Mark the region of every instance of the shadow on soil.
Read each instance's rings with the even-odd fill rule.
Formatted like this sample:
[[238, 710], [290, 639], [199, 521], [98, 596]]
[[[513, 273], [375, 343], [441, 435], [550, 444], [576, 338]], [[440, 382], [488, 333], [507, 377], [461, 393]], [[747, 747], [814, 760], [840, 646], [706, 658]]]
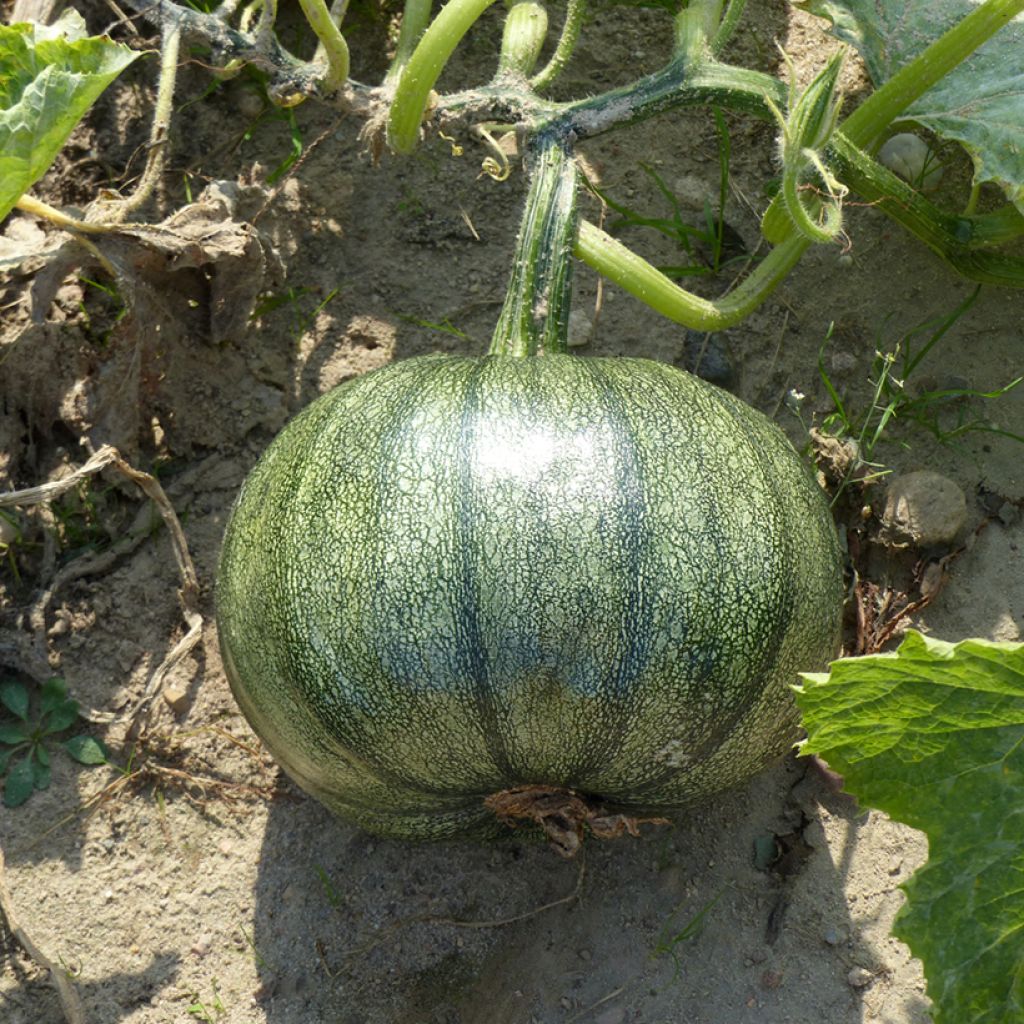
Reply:
[[[563, 860], [542, 844], [515, 839], [496, 845], [409, 845], [379, 840], [335, 820], [314, 801], [279, 801], [270, 811], [257, 880], [253, 945], [262, 983], [257, 998], [269, 1024], [478, 1024], [562, 1024], [586, 1018], [603, 1024], [663, 1020], [780, 1024], [797, 1014], [833, 1024], [864, 1021], [861, 992], [847, 982], [852, 966], [879, 960], [858, 938], [848, 915], [840, 871], [831, 861], [817, 814], [819, 798], [848, 825], [847, 852], [857, 842], [858, 813], [791, 763], [664, 830], [647, 829], [641, 840], [589, 844], [582, 863]], [[758, 870], [754, 850], [775, 836], [775, 869]], [[806, 956], [810, 943], [820, 948], [820, 955]]]

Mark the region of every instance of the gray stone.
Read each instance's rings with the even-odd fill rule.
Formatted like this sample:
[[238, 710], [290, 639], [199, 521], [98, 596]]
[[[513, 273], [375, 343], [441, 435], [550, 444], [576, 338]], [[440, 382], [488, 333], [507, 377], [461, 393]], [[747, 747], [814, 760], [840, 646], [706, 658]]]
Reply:
[[964, 527], [967, 517], [966, 499], [963, 491], [955, 482], [940, 474], [930, 471], [917, 471], [893, 477], [887, 487], [881, 516], [883, 527], [881, 539], [892, 546], [912, 546], [924, 548], [952, 543]]

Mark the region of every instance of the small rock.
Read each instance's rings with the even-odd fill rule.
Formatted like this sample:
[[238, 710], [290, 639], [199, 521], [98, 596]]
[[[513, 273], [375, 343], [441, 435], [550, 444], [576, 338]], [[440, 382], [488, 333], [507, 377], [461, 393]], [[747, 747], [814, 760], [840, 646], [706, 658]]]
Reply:
[[823, 939], [825, 943], [831, 946], [839, 946], [843, 941], [844, 936], [840, 929], [833, 927], [827, 927], [823, 934]]
[[847, 981], [850, 986], [857, 989], [861, 989], [867, 986], [873, 978], [872, 972], [863, 967], [855, 967], [847, 974]]
[[187, 684], [173, 679], [167, 683], [163, 689], [163, 699], [175, 714], [184, 712], [189, 707], [189, 696]]
[[723, 341], [721, 335], [693, 330], [687, 330], [685, 334], [683, 354], [675, 360], [677, 365], [709, 382], [726, 389], [735, 384], [735, 374]]
[[589, 312], [583, 309], [578, 309], [571, 312], [569, 316], [567, 338], [567, 342], [570, 347], [580, 347], [586, 345], [591, 341], [595, 328], [595, 320]]
[[957, 483], [940, 474], [929, 471], [917, 471], [892, 478], [886, 490], [883, 510], [881, 516], [883, 527], [881, 540], [894, 546], [914, 546], [923, 548], [951, 543], [964, 527], [967, 517], [966, 497]]
[[199, 957], [203, 957], [209, 953], [212, 947], [213, 939], [212, 935], [208, 933], [203, 933], [193, 944], [190, 949], [191, 953]]
[[572, 1000], [567, 996], [562, 996], [559, 1001], [560, 1006], [565, 1010], [569, 1010], [572, 1009]]
[[592, 957], [591, 951], [587, 949], [580, 949], [577, 954], [580, 959], [584, 961], [590, 961]]
[[934, 189], [942, 179], [944, 169], [941, 161], [925, 140], [912, 133], [899, 133], [887, 140], [880, 149], [877, 155], [879, 162], [907, 181], [916, 188], [926, 190]]
[[1021, 518], [1021, 508], [1011, 502], [1006, 501], [999, 508], [997, 515], [1001, 522], [1006, 526], [1014, 526]]
[[226, 856], [230, 854], [233, 849], [233, 844], [230, 839], [224, 838], [219, 841], [218, 846], [219, 852]]
[[858, 361], [856, 356], [853, 353], [844, 351], [837, 351], [832, 353], [830, 360], [832, 369], [836, 374], [848, 373], [856, 369]]

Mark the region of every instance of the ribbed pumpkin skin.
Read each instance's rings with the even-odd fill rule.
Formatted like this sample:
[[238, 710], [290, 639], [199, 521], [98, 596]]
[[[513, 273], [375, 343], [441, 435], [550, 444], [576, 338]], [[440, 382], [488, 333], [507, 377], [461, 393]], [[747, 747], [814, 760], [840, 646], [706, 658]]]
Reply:
[[800, 670], [816, 670], [836, 652], [842, 588], [838, 546], [825, 498], [778, 428], [734, 397], [671, 367], [642, 359], [487, 358], [424, 357], [403, 361], [345, 383], [308, 407], [273, 442], [244, 485], [226, 532], [217, 592], [221, 647], [233, 693], [256, 731], [296, 782], [335, 811], [370, 830], [398, 837], [440, 837], [494, 826], [483, 798], [520, 783], [562, 786], [599, 796], [615, 807], [659, 808], [687, 805], [744, 779], [784, 752], [793, 740], [797, 716], [788, 689]]

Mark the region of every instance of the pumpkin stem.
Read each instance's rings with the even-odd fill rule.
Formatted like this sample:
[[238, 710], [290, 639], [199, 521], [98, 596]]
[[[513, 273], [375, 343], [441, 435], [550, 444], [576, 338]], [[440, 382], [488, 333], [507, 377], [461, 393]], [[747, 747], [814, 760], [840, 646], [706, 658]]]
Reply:
[[533, 139], [530, 150], [530, 186], [517, 242], [511, 278], [489, 350], [490, 354], [510, 355], [518, 357], [566, 352], [571, 295], [572, 255], [577, 229], [577, 198], [578, 170], [566, 140], [550, 132]]
[[587, 829], [598, 838], [605, 839], [617, 838], [625, 832], [634, 837], [639, 836], [639, 824], [668, 825], [669, 819], [658, 817], [637, 817], [611, 812], [593, 798], [570, 789], [537, 785], [525, 785], [508, 789], [487, 797], [483, 803], [505, 824], [515, 828], [521, 819], [532, 822], [541, 828], [556, 851], [565, 858], [572, 858], [579, 852]]

